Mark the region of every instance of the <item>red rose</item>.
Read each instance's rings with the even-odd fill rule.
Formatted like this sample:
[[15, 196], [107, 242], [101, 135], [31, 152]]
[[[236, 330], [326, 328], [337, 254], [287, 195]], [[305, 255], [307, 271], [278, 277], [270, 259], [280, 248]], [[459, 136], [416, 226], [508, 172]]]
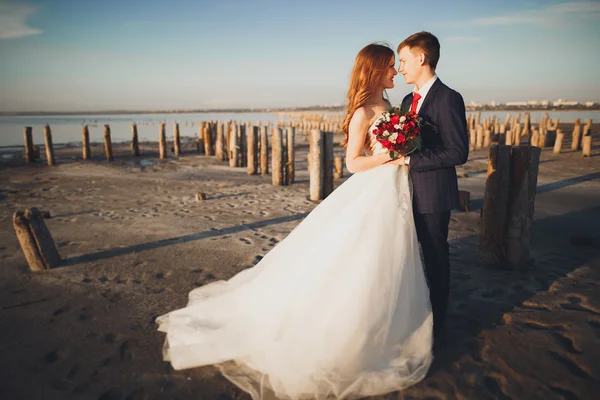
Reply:
[[394, 116], [391, 116], [390, 121], [393, 125], [395, 125], [399, 123], [400, 121], [400, 117], [396, 115], [392, 115]]

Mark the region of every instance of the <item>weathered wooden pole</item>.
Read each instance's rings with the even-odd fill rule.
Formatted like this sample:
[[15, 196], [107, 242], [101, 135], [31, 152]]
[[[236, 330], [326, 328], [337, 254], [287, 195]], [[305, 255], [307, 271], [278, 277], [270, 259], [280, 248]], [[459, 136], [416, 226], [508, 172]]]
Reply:
[[226, 142], [224, 132], [224, 125], [220, 120], [217, 124], [216, 134], [215, 147], [215, 156], [218, 161], [225, 161], [228, 159], [227, 152], [225, 145]]
[[469, 146], [470, 151], [471, 151], [475, 150], [476, 138], [476, 130], [475, 128], [471, 128], [469, 131], [470, 135]]
[[55, 165], [55, 159], [53, 147], [52, 136], [50, 127], [47, 123], [44, 128], [45, 146], [47, 162], [49, 166], [51, 166]]
[[258, 143], [258, 128], [252, 125], [247, 125], [247, 175], [256, 175], [258, 172]]
[[159, 159], [165, 159], [167, 154], [167, 144], [165, 127], [165, 123], [161, 122], [160, 124], [159, 122]]
[[200, 154], [204, 154], [204, 130], [205, 122], [203, 121], [199, 121], [198, 124], [198, 136], [197, 140], [198, 146], [199, 146], [198, 151]]
[[15, 212], [13, 216], [13, 225], [22, 250], [29, 265], [31, 270], [36, 272], [56, 267], [60, 265], [61, 259], [54, 242], [46, 226], [38, 209], [32, 207], [24, 212], [20, 211]]
[[334, 185], [333, 166], [334, 163], [333, 158], [333, 133], [329, 132], [323, 132], [324, 137], [323, 140], [324, 149], [323, 150], [323, 159], [322, 163], [323, 175], [323, 191], [322, 198], [324, 199], [333, 192]]
[[46, 269], [46, 266], [41, 256], [32, 232], [29, 227], [29, 224], [22, 211], [18, 211], [13, 214], [13, 226], [22, 251], [31, 271], [36, 272], [42, 271]]
[[512, 148], [511, 161], [511, 173], [510, 192], [508, 200], [508, 226], [506, 238], [506, 259], [512, 267], [517, 267], [527, 263], [529, 259], [530, 242], [532, 229], [539, 164], [541, 149], [533, 146], [518, 146]]
[[492, 145], [489, 150], [487, 176], [484, 195], [484, 203], [481, 215], [480, 228], [480, 243], [478, 252], [479, 260], [486, 265], [497, 265], [504, 261], [506, 252], [505, 243], [505, 236], [507, 229], [508, 203], [510, 178], [511, 147], [506, 145]]
[[534, 127], [532, 132], [530, 144], [531, 146], [538, 147], [540, 146], [540, 134], [538, 130]]
[[82, 158], [83, 160], [87, 160], [91, 158], [91, 152], [89, 134], [89, 130], [87, 125], [86, 125], [82, 127]]
[[491, 131], [488, 127], [488, 129], [485, 129], [483, 135], [483, 147], [485, 148], [489, 148], [491, 144]]
[[563, 142], [564, 138], [564, 134], [562, 133], [561, 129], [557, 129], [556, 132], [556, 139], [554, 143], [553, 150], [553, 154], [558, 155], [559, 155], [562, 149]]
[[181, 143], [180, 138], [179, 123], [175, 122], [174, 125], [174, 155], [178, 158], [181, 154]]
[[261, 124], [260, 129], [260, 169], [261, 175], [268, 175], [269, 173], [268, 161], [269, 147], [268, 141], [267, 126], [262, 126]]
[[513, 132], [510, 128], [505, 131], [505, 137], [504, 144], [508, 146], [514, 145], [513, 144]]
[[240, 167], [247, 167], [248, 164], [247, 159], [248, 152], [247, 147], [248, 147], [247, 143], [247, 139], [248, 125], [241, 123], [238, 126], [238, 141], [240, 148]]
[[239, 167], [239, 146], [237, 141], [238, 139], [238, 125], [234, 121], [231, 125], [230, 143], [229, 154], [229, 164], [231, 168]]
[[140, 156], [139, 144], [139, 140], [137, 128], [137, 124], [136, 123], [132, 123], [132, 138], [131, 147], [132, 155], [136, 157]]
[[29, 127], [29, 126], [24, 128], [24, 141], [25, 153], [26, 163], [30, 163], [34, 161], [35, 161], [33, 146], [32, 127]]
[[276, 186], [280, 186], [284, 184], [284, 169], [283, 154], [284, 150], [283, 145], [282, 128], [277, 127], [273, 127], [272, 130], [271, 140], [272, 152], [271, 156], [272, 164], [272, 184]]
[[571, 149], [574, 150], [579, 150], [580, 146], [581, 126], [581, 122], [579, 118], [577, 118], [574, 124], [574, 128], [572, 134], [572, 144]]
[[481, 149], [483, 145], [483, 126], [481, 125], [477, 125], [476, 132], [476, 144], [475, 148], [477, 149]]
[[334, 179], [339, 179], [343, 178], [343, 171], [344, 157], [342, 156], [335, 156], [334, 159]]
[[104, 139], [105, 151], [106, 157], [108, 161], [113, 161], [113, 155], [111, 137], [111, 132], [110, 127], [107, 123], [105, 126], [104, 124]]
[[207, 123], [204, 126], [204, 132], [203, 136], [204, 146], [204, 151], [206, 156], [211, 156], [213, 155], [212, 134], [211, 132], [213, 123], [209, 122], [205, 122]]
[[287, 127], [287, 148], [286, 173], [287, 185], [292, 185], [295, 181], [295, 127]]
[[323, 133], [319, 130], [311, 130], [310, 134], [309, 149], [309, 174], [310, 178], [309, 189], [309, 199], [312, 201], [322, 200], [323, 188], [324, 184], [322, 167], [323, 161]]
[[588, 134], [588, 135], [583, 136], [582, 141], [582, 156], [585, 157], [591, 157], [592, 140], [592, 136]]

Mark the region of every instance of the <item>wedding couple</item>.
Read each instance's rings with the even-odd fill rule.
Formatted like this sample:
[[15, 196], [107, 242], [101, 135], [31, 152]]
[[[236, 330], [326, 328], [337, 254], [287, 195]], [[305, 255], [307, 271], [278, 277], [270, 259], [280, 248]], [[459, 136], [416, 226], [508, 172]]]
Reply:
[[[398, 45], [399, 68], [396, 72], [395, 52], [386, 46], [371, 43], [358, 53], [352, 73], [348, 95], [348, 113], [344, 122], [347, 169], [354, 174], [322, 202], [282, 241], [255, 266], [239, 273], [229, 280], [212, 283], [190, 291], [188, 306], [158, 317], [159, 330], [167, 334], [163, 351], [165, 359], [177, 370], [215, 364], [224, 376], [256, 399], [282, 398], [296, 399], [354, 398], [381, 394], [410, 387], [425, 377], [432, 361], [433, 336], [441, 331], [445, 317], [449, 292], [449, 252], [447, 239], [450, 210], [459, 205], [455, 166], [467, 162], [468, 141], [464, 103], [460, 94], [443, 84], [435, 74], [440, 52], [439, 41], [430, 32], [418, 32]], [[371, 131], [381, 113], [391, 108], [383, 92], [394, 87], [394, 76], [403, 73], [406, 83], [415, 85], [414, 91], [403, 99], [401, 110], [414, 110], [428, 123], [422, 130], [423, 145], [419, 151], [395, 160], [373, 138]], [[424, 255], [424, 269], [419, 252], [419, 241]]]

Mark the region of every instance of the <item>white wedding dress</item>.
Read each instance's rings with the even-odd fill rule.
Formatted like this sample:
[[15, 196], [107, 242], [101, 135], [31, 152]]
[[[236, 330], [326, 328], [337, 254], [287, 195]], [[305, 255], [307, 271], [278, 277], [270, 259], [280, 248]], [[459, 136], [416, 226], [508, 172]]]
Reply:
[[255, 266], [239, 273], [227, 281], [215, 282], [190, 291], [188, 306], [158, 317], [159, 330], [167, 334], [163, 351], [164, 357], [177, 370], [213, 364], [218, 366], [225, 377], [256, 399], [296, 399], [357, 398], [401, 390], [416, 383], [425, 377], [432, 361], [432, 316], [428, 290], [420, 257], [412, 211], [411, 190], [406, 166], [383, 165], [367, 171], [354, 174], [323, 201], [282, 241]]

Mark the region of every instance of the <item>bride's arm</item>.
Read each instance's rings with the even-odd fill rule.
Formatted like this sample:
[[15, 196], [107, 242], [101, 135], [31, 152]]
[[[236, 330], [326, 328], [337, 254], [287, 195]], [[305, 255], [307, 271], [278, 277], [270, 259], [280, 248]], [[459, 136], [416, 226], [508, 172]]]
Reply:
[[361, 156], [365, 140], [365, 136], [369, 127], [369, 119], [366, 110], [361, 107], [355, 111], [349, 125], [349, 134], [348, 143], [346, 151], [346, 166], [349, 172], [353, 173], [365, 171], [383, 164], [391, 160], [390, 156], [387, 152], [369, 156]]

